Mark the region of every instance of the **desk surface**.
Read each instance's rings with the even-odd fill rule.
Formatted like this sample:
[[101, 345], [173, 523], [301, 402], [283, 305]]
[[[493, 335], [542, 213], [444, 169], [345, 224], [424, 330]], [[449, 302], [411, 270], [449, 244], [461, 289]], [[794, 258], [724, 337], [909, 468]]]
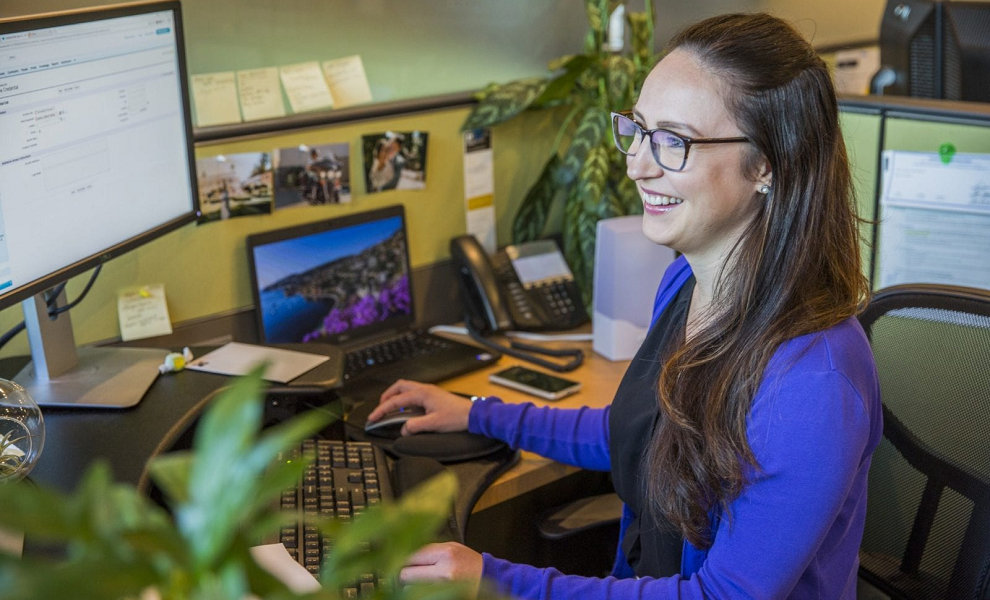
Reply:
[[[147, 459], [167, 436], [188, 424], [180, 421], [199, 412], [196, 407], [208, 396], [228, 382], [226, 377], [204, 373], [187, 371], [176, 375], [160, 377], [142, 402], [132, 408], [118, 410], [45, 408], [46, 446], [32, 474], [34, 479], [67, 491], [75, 488], [84, 470], [93, 459], [102, 458], [111, 463], [115, 478], [123, 482], [136, 483]], [[582, 367], [563, 376], [582, 382], [583, 388], [579, 393], [555, 402], [549, 402], [488, 382], [488, 375], [512, 365], [527, 363], [505, 356], [495, 365], [442, 383], [444, 389], [481, 395], [496, 395], [508, 402], [524, 402], [568, 408], [585, 406], [602, 407], [610, 403], [629, 361], [611, 362], [592, 352], [590, 342], [547, 344], [551, 346], [581, 347], [587, 353]], [[578, 470], [529, 453], [523, 453], [520, 462], [488, 488], [474, 510], [484, 509], [557, 480]], [[0, 360], [0, 373], [16, 372], [28, 361], [27, 356]]]
[[[448, 390], [480, 395], [495, 395], [507, 402], [531, 402], [539, 406], [552, 406], [561, 408], [604, 407], [611, 403], [629, 361], [612, 362], [593, 352], [591, 342], [557, 342], [545, 345], [552, 347], [581, 347], [585, 353], [584, 364], [576, 370], [560, 376], [582, 383], [582, 391], [552, 403], [515, 390], [490, 383], [487, 378], [490, 374], [516, 364], [541, 369], [510, 356], [504, 356], [494, 366], [443, 382], [440, 387]], [[524, 451], [520, 462], [491, 485], [481, 497], [475, 507], [476, 512], [553, 482], [579, 470]]]

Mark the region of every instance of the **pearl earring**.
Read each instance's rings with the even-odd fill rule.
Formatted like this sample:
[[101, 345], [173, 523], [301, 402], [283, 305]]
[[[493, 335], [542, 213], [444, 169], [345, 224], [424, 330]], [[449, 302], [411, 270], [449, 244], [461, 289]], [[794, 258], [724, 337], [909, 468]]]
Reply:
[[771, 189], [769, 185], [767, 184], [763, 184], [759, 189], [759, 193], [765, 195], [769, 193]]

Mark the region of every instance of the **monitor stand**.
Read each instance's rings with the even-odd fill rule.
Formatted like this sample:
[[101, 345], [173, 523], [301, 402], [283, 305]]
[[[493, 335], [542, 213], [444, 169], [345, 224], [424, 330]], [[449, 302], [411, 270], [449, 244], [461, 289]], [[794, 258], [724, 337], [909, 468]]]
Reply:
[[[73, 407], [126, 408], [137, 404], [158, 376], [158, 368], [168, 351], [161, 349], [110, 348], [103, 347], [76, 348], [68, 312], [63, 312], [53, 320], [50, 316], [43, 292], [21, 302], [33, 360], [13, 380], [24, 387], [39, 405]], [[65, 303], [64, 290], [58, 299], [58, 306]]]

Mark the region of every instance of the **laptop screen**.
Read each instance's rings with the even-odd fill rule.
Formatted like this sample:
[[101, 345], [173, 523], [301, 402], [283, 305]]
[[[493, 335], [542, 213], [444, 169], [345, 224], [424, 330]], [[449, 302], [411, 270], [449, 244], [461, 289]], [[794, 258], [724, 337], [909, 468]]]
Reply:
[[402, 207], [389, 208], [250, 236], [248, 242], [256, 309], [261, 340], [268, 343], [321, 342], [337, 343], [388, 329], [409, 326], [414, 319], [409, 273], [407, 242]]

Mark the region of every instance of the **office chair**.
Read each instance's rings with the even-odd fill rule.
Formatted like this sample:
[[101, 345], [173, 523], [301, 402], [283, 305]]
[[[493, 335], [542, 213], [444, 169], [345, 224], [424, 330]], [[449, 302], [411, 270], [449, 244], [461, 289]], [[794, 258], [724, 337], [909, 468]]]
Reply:
[[916, 284], [891, 287], [877, 292], [860, 318], [872, 346], [880, 379], [885, 435], [874, 455], [870, 471], [866, 525], [860, 552], [860, 579], [894, 599], [990, 599], [990, 379], [990, 291], [949, 286]]

